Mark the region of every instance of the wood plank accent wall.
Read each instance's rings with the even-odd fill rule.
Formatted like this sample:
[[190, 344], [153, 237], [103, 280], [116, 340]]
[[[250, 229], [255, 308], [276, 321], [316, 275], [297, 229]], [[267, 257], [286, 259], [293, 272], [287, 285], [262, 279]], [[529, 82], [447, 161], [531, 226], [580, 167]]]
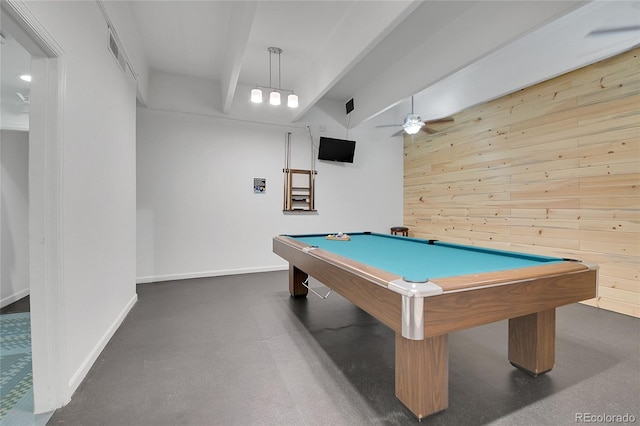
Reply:
[[533, 253], [580, 259], [600, 264], [598, 297], [584, 303], [640, 318], [640, 48], [574, 71], [456, 114], [454, 122], [432, 136], [423, 132], [413, 137], [405, 135], [404, 162], [404, 224], [410, 228], [410, 236]]

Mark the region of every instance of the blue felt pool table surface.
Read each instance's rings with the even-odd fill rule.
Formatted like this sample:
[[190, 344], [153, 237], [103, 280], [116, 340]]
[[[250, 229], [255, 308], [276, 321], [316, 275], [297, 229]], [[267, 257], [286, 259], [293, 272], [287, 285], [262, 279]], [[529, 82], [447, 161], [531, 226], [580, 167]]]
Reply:
[[558, 258], [506, 251], [428, 240], [373, 233], [349, 233], [350, 241], [328, 240], [326, 234], [316, 235], [289, 235], [288, 237], [306, 244], [403, 277], [408, 280], [413, 281], [507, 270], [560, 262], [565, 260]]

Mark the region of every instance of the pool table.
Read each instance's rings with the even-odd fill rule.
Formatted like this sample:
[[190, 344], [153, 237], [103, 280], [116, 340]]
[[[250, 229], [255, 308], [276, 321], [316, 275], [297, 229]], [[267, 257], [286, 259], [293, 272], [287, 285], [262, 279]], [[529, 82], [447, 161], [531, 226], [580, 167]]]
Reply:
[[280, 235], [273, 238], [273, 251], [289, 262], [289, 291], [292, 296], [307, 296], [307, 280], [310, 275], [395, 331], [395, 390], [397, 398], [420, 419], [448, 408], [448, 357], [447, 334], [451, 332], [508, 318], [509, 361], [516, 367], [536, 376], [552, 369], [555, 361], [555, 307], [596, 297], [598, 266], [578, 261], [391, 235], [363, 232], [348, 234], [349, 240], [326, 239], [327, 234], [301, 235]]

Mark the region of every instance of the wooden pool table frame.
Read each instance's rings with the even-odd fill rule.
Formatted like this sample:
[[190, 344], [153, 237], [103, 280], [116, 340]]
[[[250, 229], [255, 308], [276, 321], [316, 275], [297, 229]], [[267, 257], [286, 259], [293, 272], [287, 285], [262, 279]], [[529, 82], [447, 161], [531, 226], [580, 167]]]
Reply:
[[395, 331], [395, 392], [400, 401], [420, 419], [445, 409], [448, 405], [448, 354], [447, 333], [509, 318], [509, 340], [508, 359], [515, 366], [535, 376], [551, 370], [555, 362], [555, 308], [595, 297], [597, 288], [597, 266], [575, 261], [568, 261], [504, 271], [450, 277], [431, 280], [444, 289], [442, 294], [424, 298], [424, 339], [413, 340], [402, 337], [402, 295], [387, 288], [389, 283], [401, 277], [318, 248], [310, 249], [308, 245], [282, 234], [273, 238], [273, 251], [289, 262], [289, 291], [292, 296], [307, 296], [308, 289], [302, 284], [310, 275], [347, 299]]

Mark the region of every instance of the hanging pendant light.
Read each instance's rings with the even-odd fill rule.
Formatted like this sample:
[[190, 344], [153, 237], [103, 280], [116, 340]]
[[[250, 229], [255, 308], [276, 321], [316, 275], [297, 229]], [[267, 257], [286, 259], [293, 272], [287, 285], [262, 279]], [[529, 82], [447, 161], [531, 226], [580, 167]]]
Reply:
[[251, 102], [256, 103], [262, 103], [263, 99], [262, 96], [262, 92], [259, 88], [255, 88], [251, 90]]
[[299, 105], [298, 100], [298, 96], [292, 93], [293, 94], [289, 94], [287, 100], [287, 106], [290, 108], [297, 108]]
[[[281, 93], [290, 93], [287, 97], [287, 106], [290, 108], [297, 108], [299, 105], [299, 100], [297, 95], [291, 90], [281, 88], [281, 59], [282, 49], [275, 47], [268, 47], [269, 57], [269, 87], [259, 86], [251, 90], [251, 95], [250, 99], [252, 103], [262, 103], [263, 100], [262, 89], [269, 89], [269, 104], [276, 106], [281, 105]], [[274, 54], [278, 54], [278, 85], [274, 87], [272, 80], [272, 57]]]
[[269, 102], [272, 105], [277, 106], [281, 104], [281, 96], [279, 92], [275, 90], [270, 91]]

